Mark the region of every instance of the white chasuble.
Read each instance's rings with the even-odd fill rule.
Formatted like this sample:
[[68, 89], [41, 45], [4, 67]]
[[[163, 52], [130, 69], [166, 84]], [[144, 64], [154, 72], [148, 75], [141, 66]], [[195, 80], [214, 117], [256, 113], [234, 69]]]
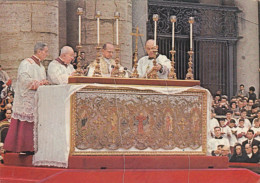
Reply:
[[[144, 56], [138, 61], [138, 65], [137, 70], [140, 78], [146, 78], [148, 73], [152, 70], [153, 66], [153, 60], [155, 59], [149, 59], [149, 57], [148, 56]], [[167, 79], [169, 71], [171, 67], [171, 62], [167, 57], [163, 55], [159, 55], [156, 59], [156, 61], [157, 63], [162, 65], [162, 72], [158, 71], [158, 73], [157, 71], [159, 79]]]
[[[103, 57], [101, 57], [100, 60], [100, 64], [101, 76], [104, 77], [110, 77], [112, 69], [112, 66], [116, 66], [115, 60], [113, 59], [107, 59]], [[94, 73], [95, 67], [97, 63], [96, 64], [96, 60], [92, 62], [89, 66], [89, 70], [87, 75], [88, 77], [92, 77]], [[119, 70], [122, 71], [125, 69], [119, 64]], [[125, 77], [128, 77], [128, 75], [127, 73]]]

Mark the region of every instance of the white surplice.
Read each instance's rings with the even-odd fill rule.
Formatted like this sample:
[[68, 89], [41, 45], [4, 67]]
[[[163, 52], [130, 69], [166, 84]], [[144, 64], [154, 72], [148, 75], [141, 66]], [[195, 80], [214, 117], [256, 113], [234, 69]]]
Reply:
[[35, 100], [35, 95], [36, 91], [31, 89], [33, 85], [39, 85], [40, 81], [44, 79], [46, 79], [46, 74], [44, 66], [41, 64], [39, 65], [34, 62], [32, 58], [28, 58], [23, 60], [19, 66], [18, 71], [18, 76], [15, 91], [15, 95], [13, 107], [13, 112], [12, 116], [14, 119], [18, 119], [22, 121], [33, 122], [35, 121], [34, 117], [35, 109], [37, 104]]
[[67, 84], [68, 82], [68, 78], [75, 70], [71, 64], [68, 64], [67, 67], [64, 65], [60, 63], [56, 60], [54, 60], [49, 64], [48, 69], [48, 80], [49, 80], [51, 84]]

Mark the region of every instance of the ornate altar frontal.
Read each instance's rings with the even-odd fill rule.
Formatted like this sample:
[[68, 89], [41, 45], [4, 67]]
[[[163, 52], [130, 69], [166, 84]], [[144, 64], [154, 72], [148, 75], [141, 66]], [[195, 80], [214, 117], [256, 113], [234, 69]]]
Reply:
[[[188, 88], [182, 89], [175, 87], [178, 92], [172, 92], [168, 94], [160, 92], [160, 88], [166, 88], [161, 86], [156, 88], [147, 86], [141, 89], [136, 86], [132, 87], [126, 86], [115, 87], [109, 86], [95, 86], [91, 85], [77, 91], [71, 97], [71, 154], [74, 155], [179, 155], [206, 155], [206, 141], [207, 101], [207, 92], [203, 89]], [[171, 91], [175, 91], [174, 87], [168, 87]]]

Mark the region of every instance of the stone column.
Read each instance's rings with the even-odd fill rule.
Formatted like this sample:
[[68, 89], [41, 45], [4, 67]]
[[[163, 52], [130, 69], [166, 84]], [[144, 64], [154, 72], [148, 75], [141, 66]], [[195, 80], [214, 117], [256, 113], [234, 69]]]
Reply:
[[47, 43], [49, 47], [49, 55], [48, 59], [50, 60], [58, 56], [58, 47], [59, 43], [58, 38], [58, 1], [54, 0], [55, 1], [4, 1], [0, 0], [0, 5], [0, 63], [5, 71], [6, 70], [12, 79], [16, 79], [17, 75], [17, 69], [20, 63], [24, 58], [29, 57], [33, 54], [33, 49], [36, 42], [42, 41]]
[[[136, 32], [135, 28], [138, 26], [139, 28], [140, 34], [143, 34], [143, 36], [138, 38], [138, 59], [142, 57], [146, 54], [144, 49], [146, 40], [147, 40], [147, 29], [146, 25], [148, 20], [148, 4], [147, 0], [136, 0], [134, 1], [133, 2], [133, 18], [132, 16], [133, 22], [133, 31]], [[135, 37], [133, 37], [133, 52], [135, 48]]]
[[250, 86], [254, 86], [256, 89], [255, 93], [258, 95], [259, 89], [259, 46], [258, 15], [258, 1], [254, 0], [248, 1], [240, 0], [236, 0], [236, 5], [242, 12], [238, 16], [239, 33], [242, 38], [238, 41], [237, 48], [237, 80], [238, 88], [240, 84], [244, 84], [247, 91]]
[[59, 0], [59, 4], [58, 8], [59, 14], [59, 49], [60, 49], [67, 44], [67, 20], [66, 7], [67, 9], [66, 5], [66, 1], [62, 0]]
[[78, 43], [78, 17], [76, 13], [77, 8], [79, 7], [83, 8], [84, 12], [82, 19], [82, 49], [85, 53], [87, 61], [89, 62], [93, 61], [96, 57], [96, 52], [95, 48], [97, 45], [97, 30], [95, 14], [96, 10], [101, 12], [100, 23], [100, 44], [102, 45], [107, 42], [112, 42], [115, 46], [116, 42], [116, 29], [115, 25], [114, 12], [116, 11], [120, 12], [119, 27], [120, 58], [121, 64], [131, 69], [132, 55], [132, 38], [130, 34], [132, 30], [132, 0], [116, 0], [118, 1], [110, 0], [80, 0], [78, 1], [67, 1], [67, 12], [68, 16], [67, 25], [67, 38], [68, 44], [73, 46], [75, 48]]

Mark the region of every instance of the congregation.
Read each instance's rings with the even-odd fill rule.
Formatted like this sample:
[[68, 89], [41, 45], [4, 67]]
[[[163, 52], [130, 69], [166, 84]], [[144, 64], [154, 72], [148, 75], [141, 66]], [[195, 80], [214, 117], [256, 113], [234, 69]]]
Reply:
[[255, 89], [252, 85], [249, 89], [248, 93], [242, 83], [239, 89], [235, 96], [233, 96], [229, 101], [227, 96], [222, 94], [221, 90], [217, 91], [212, 102], [211, 118], [208, 124], [208, 131], [209, 135], [207, 153], [212, 156], [228, 156], [231, 163], [232, 162], [259, 163], [260, 159], [260, 154], [259, 150], [260, 146], [260, 112], [259, 107], [260, 102], [257, 98], [255, 93]]

